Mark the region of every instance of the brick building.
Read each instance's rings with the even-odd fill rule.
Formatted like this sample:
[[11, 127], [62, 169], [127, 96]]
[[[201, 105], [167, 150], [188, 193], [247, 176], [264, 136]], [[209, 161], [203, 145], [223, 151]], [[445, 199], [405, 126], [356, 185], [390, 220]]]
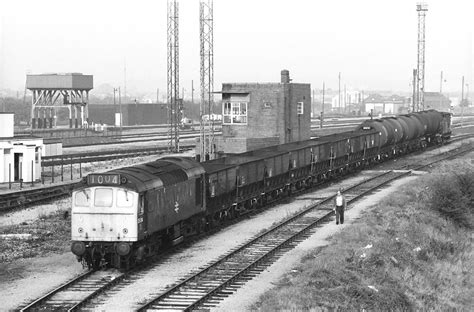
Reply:
[[310, 139], [311, 91], [310, 83], [291, 83], [288, 70], [281, 70], [281, 83], [223, 83], [222, 88], [222, 136], [216, 139], [216, 151], [221, 154], [239, 153], [263, 147], [297, 141]]

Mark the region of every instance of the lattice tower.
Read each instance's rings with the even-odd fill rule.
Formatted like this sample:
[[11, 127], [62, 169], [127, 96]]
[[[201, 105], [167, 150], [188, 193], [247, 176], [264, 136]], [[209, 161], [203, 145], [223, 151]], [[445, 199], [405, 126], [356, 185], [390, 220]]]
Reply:
[[417, 3], [418, 21], [418, 31], [417, 70], [418, 77], [417, 80], [417, 96], [416, 111], [424, 110], [424, 101], [425, 69], [425, 22], [426, 12], [428, 11], [428, 7], [426, 3]]
[[[214, 154], [214, 121], [212, 117], [214, 100], [213, 96], [214, 88], [214, 58], [213, 49], [214, 45], [213, 26], [213, 0], [208, 0], [206, 1], [200, 1], [200, 80], [201, 90], [200, 113], [200, 147], [202, 160], [205, 160], [207, 157], [212, 158]], [[207, 121], [203, 120], [204, 115], [208, 116]]]
[[179, 3], [175, 0], [168, 0], [167, 5], [168, 10], [167, 19], [167, 90], [168, 115], [169, 125], [169, 150], [179, 152], [180, 148], [179, 141], [179, 125], [181, 120], [182, 108], [182, 102], [179, 96]]

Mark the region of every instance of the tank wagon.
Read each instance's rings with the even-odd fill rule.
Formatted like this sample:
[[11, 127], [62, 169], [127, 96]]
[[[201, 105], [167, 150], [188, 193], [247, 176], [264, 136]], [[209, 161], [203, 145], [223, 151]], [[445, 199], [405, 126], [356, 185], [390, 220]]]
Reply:
[[180, 157], [166, 157], [149, 163], [113, 170], [98, 174], [90, 174], [72, 193], [72, 242], [71, 249], [78, 259], [90, 267], [110, 266], [125, 269], [147, 257], [156, 254], [163, 246], [178, 244], [187, 237], [204, 231], [250, 210], [259, 208], [272, 201], [310, 187], [329, 179], [361, 168], [372, 163], [423, 148], [430, 144], [439, 144], [450, 138], [450, 114], [433, 111], [428, 111], [396, 117], [368, 120], [364, 122], [353, 131], [326, 136], [320, 138], [274, 146], [200, 163], [190, 158]]

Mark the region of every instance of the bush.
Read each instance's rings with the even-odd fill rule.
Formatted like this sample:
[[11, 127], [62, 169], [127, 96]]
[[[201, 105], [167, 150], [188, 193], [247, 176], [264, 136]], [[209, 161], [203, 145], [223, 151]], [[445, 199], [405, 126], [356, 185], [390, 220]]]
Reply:
[[466, 164], [461, 164], [456, 172], [441, 172], [435, 175], [430, 184], [429, 190], [429, 206], [433, 209], [437, 211], [443, 216], [453, 221], [456, 225], [470, 229], [474, 228], [474, 171], [472, 167]]

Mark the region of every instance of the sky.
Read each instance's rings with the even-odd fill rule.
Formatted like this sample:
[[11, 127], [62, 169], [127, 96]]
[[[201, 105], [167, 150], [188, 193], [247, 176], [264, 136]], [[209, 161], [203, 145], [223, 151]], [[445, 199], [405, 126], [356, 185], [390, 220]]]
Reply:
[[[293, 82], [311, 83], [313, 88], [320, 89], [324, 81], [327, 88], [337, 89], [339, 71], [344, 85], [349, 89], [411, 91], [412, 69], [416, 67], [417, 45], [417, 22], [416, 1], [404, 0], [214, 0], [214, 60], [215, 90], [220, 90], [223, 82], [279, 82], [281, 69], [288, 69]], [[0, 88], [23, 90], [26, 73], [77, 72], [94, 75], [94, 86], [107, 83], [115, 87], [124, 86], [126, 66], [126, 82], [129, 92], [155, 92], [158, 87], [163, 95], [166, 88], [166, 21], [166, 0], [115, 1], [99, 0], [0, 0]], [[441, 70], [444, 76], [443, 91], [452, 92], [461, 90], [461, 76], [466, 76], [466, 83], [472, 85], [473, 65], [474, 2], [467, 0], [429, 0], [426, 21], [426, 91], [439, 91]], [[181, 0], [179, 5], [180, 15], [180, 85], [189, 97], [192, 79], [198, 96], [199, 85], [199, 0]]]

